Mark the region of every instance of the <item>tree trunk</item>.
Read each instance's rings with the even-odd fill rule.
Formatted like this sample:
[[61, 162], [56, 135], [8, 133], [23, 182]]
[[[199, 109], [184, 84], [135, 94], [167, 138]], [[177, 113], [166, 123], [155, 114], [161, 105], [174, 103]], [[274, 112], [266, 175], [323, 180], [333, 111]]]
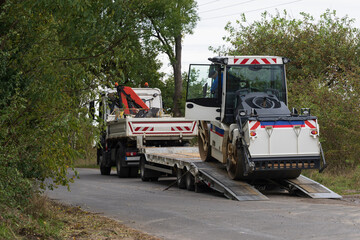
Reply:
[[175, 38], [175, 62], [172, 64], [174, 73], [174, 79], [175, 85], [173, 101], [173, 112], [175, 117], [177, 117], [181, 116], [180, 106], [181, 107], [180, 101], [182, 97], [182, 84], [181, 65], [181, 61], [182, 45], [181, 40], [182, 42], [182, 36], [180, 35], [176, 37]]

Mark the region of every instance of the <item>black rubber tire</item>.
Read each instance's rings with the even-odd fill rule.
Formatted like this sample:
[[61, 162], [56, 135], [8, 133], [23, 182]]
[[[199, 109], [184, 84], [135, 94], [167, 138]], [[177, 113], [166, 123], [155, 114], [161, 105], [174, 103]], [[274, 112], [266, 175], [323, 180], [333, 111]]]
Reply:
[[106, 166], [106, 163], [104, 157], [105, 156], [104, 151], [101, 151], [101, 155], [99, 155], [99, 163], [100, 171], [101, 175], [110, 175], [111, 171], [111, 167]]
[[229, 139], [228, 142], [228, 146], [227, 150], [228, 155], [227, 156], [226, 168], [228, 173], [229, 178], [234, 180], [241, 179], [245, 176], [243, 175], [244, 171], [243, 165], [244, 161], [243, 151], [240, 149], [235, 148], [237, 144], [236, 143], [234, 147], [230, 141]]
[[185, 177], [184, 175], [183, 177], [184, 173], [183, 169], [177, 168], [176, 169], [177, 183], [178, 188], [183, 189], [187, 188], [186, 187]]
[[120, 178], [125, 178], [129, 177], [130, 173], [130, 169], [127, 167], [123, 167], [121, 163], [126, 161], [125, 160], [126, 150], [125, 143], [123, 143], [121, 142], [118, 146], [116, 152], [116, 164], [117, 176]]
[[190, 191], [194, 191], [195, 189], [195, 179], [193, 175], [189, 172], [187, 172], [185, 176], [186, 189]]
[[133, 178], [137, 178], [139, 175], [139, 167], [131, 167], [130, 170], [130, 177]]
[[205, 121], [199, 121], [198, 124], [198, 146], [201, 160], [207, 162], [212, 160], [211, 153], [210, 139], [210, 135], [207, 123], [209, 122]]
[[139, 166], [140, 170], [140, 176], [141, 180], [146, 182], [150, 180], [150, 177], [147, 176], [147, 171], [148, 171], [145, 167], [145, 165], [146, 161], [144, 156], [141, 156], [140, 158], [140, 162]]

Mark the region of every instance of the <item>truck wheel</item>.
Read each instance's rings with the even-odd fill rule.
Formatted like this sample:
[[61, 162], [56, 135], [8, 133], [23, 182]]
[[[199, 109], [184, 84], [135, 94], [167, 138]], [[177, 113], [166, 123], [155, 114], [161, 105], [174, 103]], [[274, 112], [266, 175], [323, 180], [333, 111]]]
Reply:
[[139, 167], [138, 169], [138, 167], [131, 167], [130, 170], [130, 177], [135, 178], [139, 177], [138, 176]]
[[240, 154], [243, 152], [241, 150], [236, 148], [236, 146], [233, 146], [233, 145], [228, 138], [227, 157], [227, 162], [226, 166], [229, 177], [234, 180], [239, 179], [243, 176], [243, 167], [242, 163], [243, 159]]
[[195, 187], [195, 179], [193, 175], [189, 172], [187, 172], [186, 175], [185, 184], [186, 182], [186, 189], [190, 191], [194, 191]]
[[199, 121], [198, 124], [198, 144], [200, 156], [203, 162], [204, 161], [210, 161], [211, 159], [210, 140], [210, 138], [208, 126], [206, 121]]
[[125, 145], [124, 143], [120, 143], [119, 146], [116, 151], [116, 164], [117, 176], [120, 178], [125, 178], [129, 177], [129, 175], [130, 171], [128, 167], [124, 167], [120, 165], [124, 162], [125, 162], [125, 158], [126, 150]]
[[149, 181], [150, 179], [151, 178], [147, 177], [147, 169], [145, 167], [145, 161], [146, 161], [144, 156], [141, 156], [140, 161], [140, 176], [142, 181]]
[[106, 166], [105, 156], [104, 151], [100, 151], [103, 153], [100, 155], [99, 156], [99, 161], [100, 171], [101, 175], [110, 175], [111, 171], [111, 167]]
[[184, 172], [181, 168], [176, 168], [177, 184], [178, 188], [183, 189], [187, 188], [186, 187], [185, 179]]

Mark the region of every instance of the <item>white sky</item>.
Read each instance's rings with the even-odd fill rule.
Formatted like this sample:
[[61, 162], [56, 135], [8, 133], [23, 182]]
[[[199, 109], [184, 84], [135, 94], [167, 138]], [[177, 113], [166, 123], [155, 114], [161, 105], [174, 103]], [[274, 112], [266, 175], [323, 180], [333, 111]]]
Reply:
[[[227, 33], [224, 28], [228, 21], [235, 23], [235, 21], [240, 19], [240, 14], [245, 13], [247, 20], [250, 22], [261, 18], [261, 14], [266, 10], [270, 13], [274, 14], [277, 10], [281, 12], [286, 9], [289, 15], [295, 18], [300, 18], [299, 12], [303, 12], [311, 14], [314, 18], [319, 18], [327, 9], [336, 10], [338, 17], [343, 17], [347, 15], [351, 18], [357, 19], [353, 26], [360, 28], [360, 0], [267, 0], [198, 0], [198, 12], [200, 19], [194, 31], [193, 35], [187, 35], [183, 41], [182, 64], [182, 72], [187, 71], [189, 63], [209, 63], [208, 58], [214, 55], [208, 48], [210, 46], [216, 47], [226, 44], [222, 39]], [[168, 60], [166, 56], [162, 56], [160, 59], [163, 63], [162, 71], [168, 73], [172, 73], [172, 68], [169, 64]]]

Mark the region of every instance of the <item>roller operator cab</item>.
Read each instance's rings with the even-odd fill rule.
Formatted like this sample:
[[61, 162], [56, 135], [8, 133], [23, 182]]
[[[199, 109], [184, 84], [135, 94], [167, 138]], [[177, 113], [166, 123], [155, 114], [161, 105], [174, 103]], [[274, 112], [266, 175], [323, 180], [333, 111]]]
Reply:
[[296, 178], [300, 175], [302, 169], [318, 169], [322, 171], [326, 166], [319, 140], [319, 125], [316, 117], [310, 114], [310, 109], [304, 108], [298, 113], [296, 109], [290, 111], [287, 106], [287, 92], [285, 66], [289, 59], [276, 56], [228, 56], [209, 58], [211, 64], [192, 64], [189, 69], [185, 118], [199, 121], [198, 142], [200, 155], [203, 161], [214, 159], [223, 163], [226, 167], [231, 179]]

